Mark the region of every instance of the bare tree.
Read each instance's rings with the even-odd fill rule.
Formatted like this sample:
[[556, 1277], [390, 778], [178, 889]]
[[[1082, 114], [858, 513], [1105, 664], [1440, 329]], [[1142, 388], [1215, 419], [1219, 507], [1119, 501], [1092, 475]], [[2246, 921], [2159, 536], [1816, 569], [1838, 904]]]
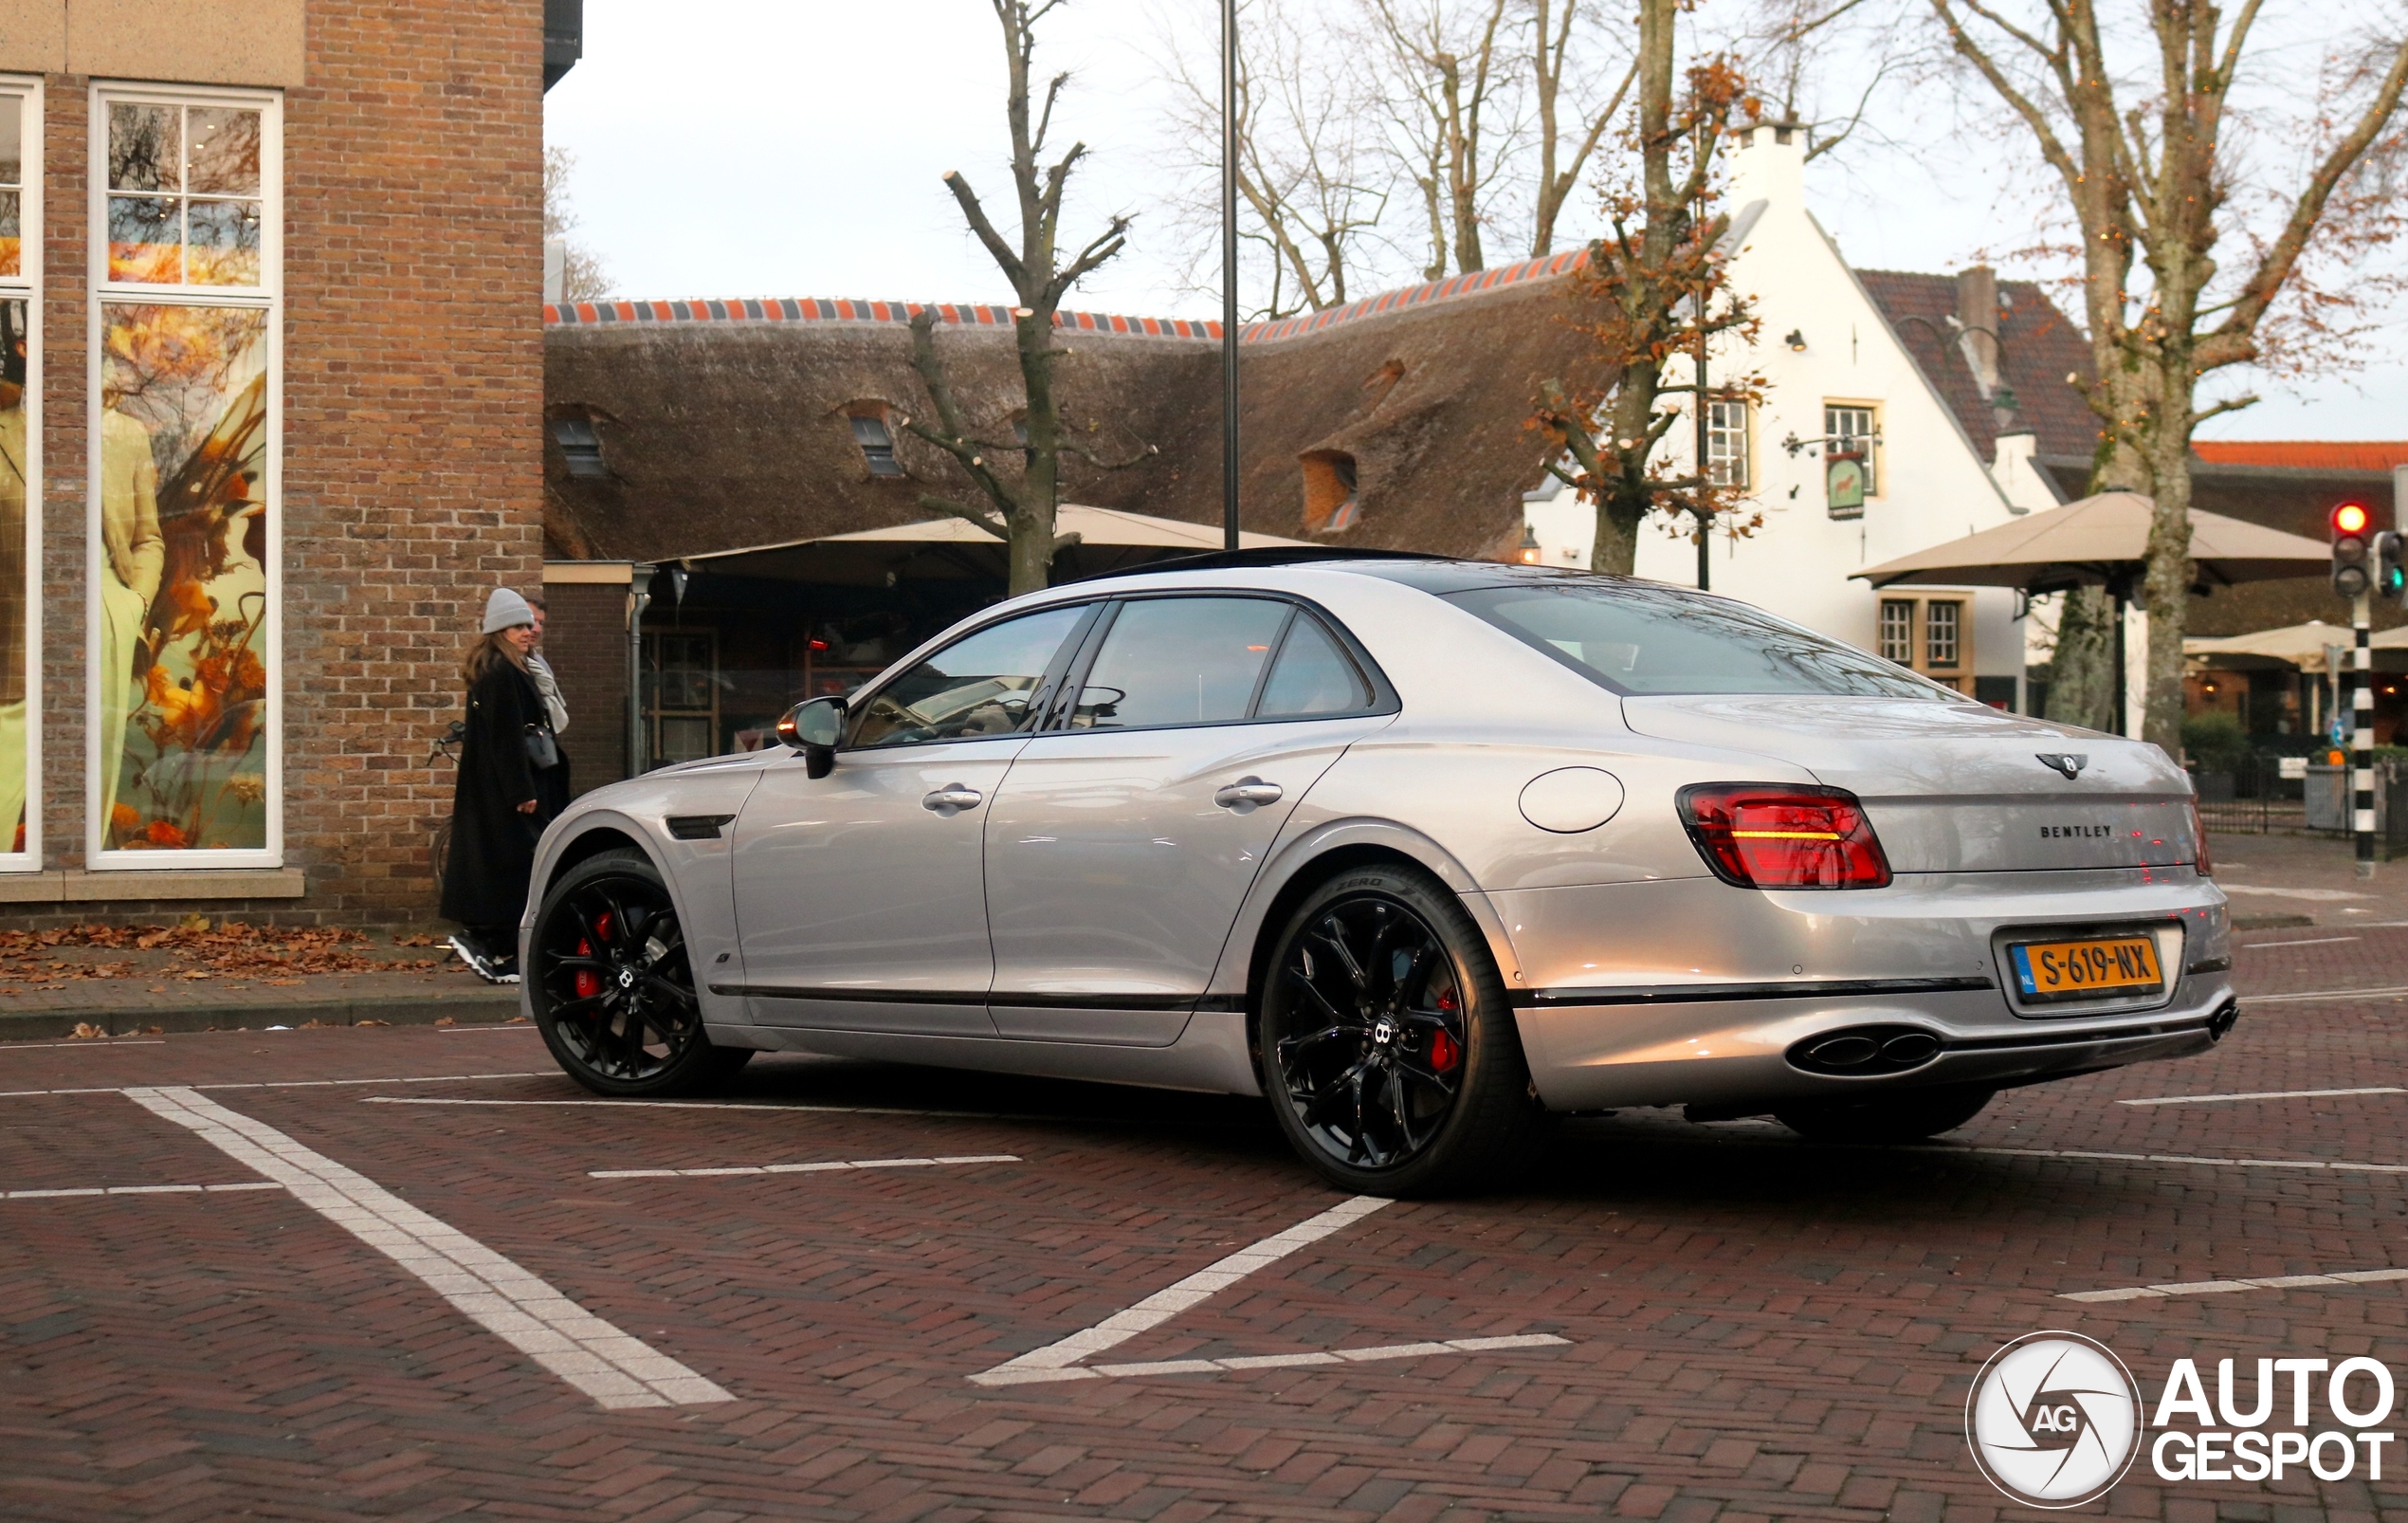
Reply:
[[595, 301], [609, 296], [613, 285], [604, 262], [580, 240], [570, 236], [581, 223], [574, 208], [569, 183], [575, 165], [575, 156], [565, 147], [551, 146], [545, 149], [543, 183], [543, 231], [545, 239], [563, 239], [565, 249], [562, 299], [573, 302]]
[[[1577, 392], [1557, 378], [1541, 382], [1535, 424], [1574, 465], [1549, 468], [1596, 506], [1593, 570], [1631, 575], [1640, 524], [1650, 513], [1689, 513], [1701, 536], [1735, 506], [1738, 490], [1716, 483], [1701, 460], [1686, 475], [1666, 475], [1653, 453], [1683, 412], [1664, 405], [1665, 397], [1687, 391], [1697, 408], [1710, 399], [1667, 378], [1666, 370], [1718, 334], [1752, 341], [1757, 320], [1728, 285], [1727, 212], [1715, 209], [1715, 156], [1735, 115], [1752, 115], [1755, 105], [1738, 70], [1724, 58], [1709, 58], [1675, 77], [1675, 33], [1683, 0], [1638, 0], [1636, 188], [1609, 193], [1606, 208], [1611, 232], [1594, 242], [1577, 287], [1589, 311], [1581, 325], [1595, 338], [1599, 367], [1614, 377], [1599, 395]], [[1753, 397], [1759, 383], [1742, 376], [1714, 395]]]
[[1156, 452], [1150, 445], [1127, 460], [1107, 463], [1065, 435], [1054, 382], [1054, 363], [1067, 352], [1056, 345], [1053, 318], [1074, 283], [1122, 251], [1132, 220], [1126, 214], [1112, 215], [1106, 228], [1063, 265], [1057, 242], [1065, 192], [1086, 149], [1078, 141], [1051, 165], [1042, 163], [1052, 116], [1069, 75], [1057, 73], [1047, 84], [1032, 116], [1031, 91], [1038, 23], [1064, 0], [991, 0], [1002, 30], [1009, 73], [1007, 114], [1019, 222], [1018, 244], [1006, 239], [958, 170], [942, 176], [968, 224], [1016, 292], [1015, 333], [1025, 403], [1021, 438], [982, 439], [960, 405], [935, 340], [936, 311], [922, 307], [911, 320], [915, 368], [922, 378], [936, 415], [933, 423], [904, 418], [908, 431], [951, 455], [985, 495], [986, 505], [967, 505], [931, 494], [920, 497], [921, 506], [977, 523], [1008, 543], [1009, 594], [1015, 596], [1046, 587], [1053, 556], [1067, 541], [1055, 536], [1062, 458], [1067, 452], [1102, 468], [1121, 468]]
[[[1575, 114], [1567, 123], [1563, 93], [1566, 77], [1575, 61], [1576, 26], [1580, 19], [1581, 0], [1532, 0], [1532, 96], [1536, 113], [1539, 159], [1535, 184], [1531, 256], [1550, 254], [1560, 215], [1610, 127], [1638, 72], [1635, 55], [1602, 105], [1572, 106]], [[1596, 74], [1589, 59], [1579, 58], [1580, 74]]]
[[1484, 269], [1487, 262], [1481, 230], [1493, 183], [1510, 150], [1513, 123], [1499, 133], [1492, 111], [1508, 81], [1499, 51], [1510, 0], [1480, 0], [1467, 12], [1453, 0], [1362, 0], [1368, 30], [1388, 55], [1391, 89], [1386, 105], [1398, 133], [1404, 168], [1421, 191], [1432, 254], [1421, 274], [1430, 281], [1448, 274], [1450, 258], [1458, 273]]
[[[1368, 89], [1350, 50], [1333, 46], [1297, 23], [1294, 0], [1253, 0], [1240, 9], [1234, 178], [1241, 206], [1240, 237], [1254, 256], [1247, 262], [1252, 315], [1272, 319], [1345, 303], [1378, 250], [1368, 247], [1389, 204], [1394, 176], [1366, 137]], [[1187, 275], [1190, 287], [1218, 295], [1221, 111], [1217, 55], [1195, 66], [1175, 38], [1165, 36], [1176, 161], [1183, 182], [1173, 202], [1175, 221], [1195, 252]]]
[[[2361, 176], [2392, 127], [2408, 85], [2408, 38], [2374, 39], [2334, 94], [2310, 105], [2311, 158], [2287, 185], [2264, 188], [2275, 212], [2265, 234], [2252, 237], [2227, 205], [2248, 159], [2228, 138], [2229, 112], [2262, 0], [2245, 0], [2229, 26], [2212, 0], [2148, 0], [2141, 86], [2119, 83], [2111, 29], [2095, 0], [2049, 0], [2038, 15], [2009, 15], [2006, 0], [1929, 0], [1953, 48], [2024, 126], [2062, 187], [2083, 240], [2085, 303], [2097, 367], [2089, 399], [2105, 432], [2092, 489], [2132, 486], [2156, 499], [2142, 595], [2149, 629], [2143, 738], [2178, 753], [2183, 710], [2182, 641], [2191, 587], [2189, 461], [2193, 431], [2210, 417], [2255, 401], [2247, 395], [2203, 404], [2197, 390], [2205, 376], [2262, 359], [2277, 301], [2299, 290], [2302, 263], [2320, 240], [2366, 236], [2362, 217], [2381, 192]], [[2247, 242], [2236, 281], [2219, 281], [2218, 244]]]

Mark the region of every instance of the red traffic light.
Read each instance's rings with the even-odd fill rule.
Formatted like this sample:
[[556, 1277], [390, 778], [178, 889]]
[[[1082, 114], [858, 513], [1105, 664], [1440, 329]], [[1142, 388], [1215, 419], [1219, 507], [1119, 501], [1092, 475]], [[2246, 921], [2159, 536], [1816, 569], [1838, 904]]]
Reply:
[[2362, 504], [2352, 501], [2338, 505], [2331, 512], [2331, 523], [2335, 533], [2344, 535], [2357, 535], [2364, 532], [2371, 521], [2371, 516], [2367, 507]]

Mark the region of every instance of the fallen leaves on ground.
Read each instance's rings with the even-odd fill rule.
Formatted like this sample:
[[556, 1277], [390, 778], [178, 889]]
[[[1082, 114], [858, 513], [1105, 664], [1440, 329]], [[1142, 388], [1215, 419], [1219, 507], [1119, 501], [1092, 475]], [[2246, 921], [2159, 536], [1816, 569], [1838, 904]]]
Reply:
[[[85, 925], [31, 931], [0, 931], [0, 978], [40, 986], [84, 980], [141, 977], [203, 980], [226, 973], [248, 976], [368, 973], [437, 967], [440, 959], [392, 959], [365, 953], [373, 939], [361, 930], [323, 927], [262, 927], [232, 920], [214, 923], [196, 914], [172, 926], [141, 927]], [[131, 962], [74, 963], [44, 954], [69, 947], [168, 953], [177, 960], [169, 967], [137, 970]], [[435, 945], [431, 936], [394, 938], [394, 945]]]

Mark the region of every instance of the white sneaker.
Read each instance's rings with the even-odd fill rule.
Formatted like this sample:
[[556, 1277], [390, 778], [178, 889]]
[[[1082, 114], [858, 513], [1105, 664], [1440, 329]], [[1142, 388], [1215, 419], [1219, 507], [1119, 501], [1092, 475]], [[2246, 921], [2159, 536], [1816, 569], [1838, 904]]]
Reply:
[[[497, 973], [491, 959], [476, 949], [461, 936], [456, 934], [448, 937], [448, 945], [461, 961], [480, 977], [489, 982], [505, 982]], [[516, 982], [515, 974], [510, 976], [508, 982]]]

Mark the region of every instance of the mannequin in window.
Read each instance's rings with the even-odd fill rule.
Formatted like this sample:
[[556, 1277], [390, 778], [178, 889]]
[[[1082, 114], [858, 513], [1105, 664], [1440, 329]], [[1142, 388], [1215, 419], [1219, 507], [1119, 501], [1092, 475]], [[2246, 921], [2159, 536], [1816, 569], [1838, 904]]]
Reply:
[[158, 590], [166, 558], [156, 505], [157, 471], [149, 431], [139, 420], [119, 410], [122, 393], [104, 385], [101, 419], [100, 629], [99, 781], [104, 821], [110, 818], [118, 802], [128, 717], [143, 696], [132, 681], [148, 610]]

